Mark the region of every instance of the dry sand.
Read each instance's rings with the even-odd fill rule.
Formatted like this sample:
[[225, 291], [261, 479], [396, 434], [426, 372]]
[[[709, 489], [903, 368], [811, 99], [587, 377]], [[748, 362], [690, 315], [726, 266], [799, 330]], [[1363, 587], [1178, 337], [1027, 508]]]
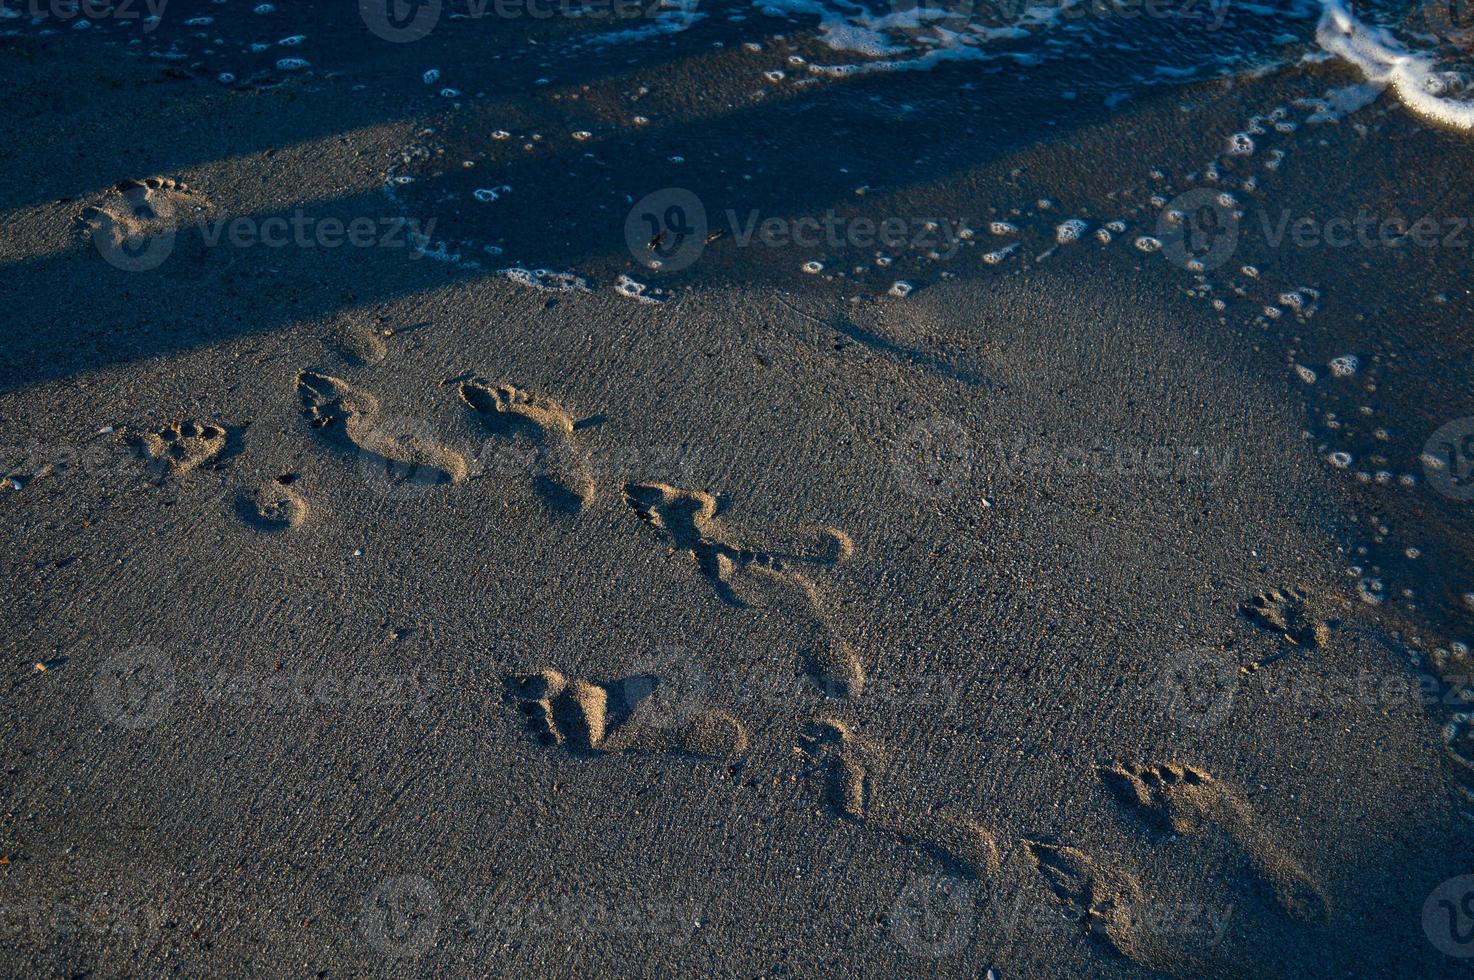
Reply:
[[[981, 976], [1467, 976], [1466, 962], [1436, 945], [1439, 884], [1474, 871], [1457, 691], [1467, 685], [1469, 516], [1426, 484], [1417, 456], [1438, 424], [1470, 415], [1467, 261], [1441, 251], [1269, 249], [1250, 235], [1218, 281], [1230, 309], [1217, 312], [1189, 272], [1129, 244], [1153, 222], [1151, 166], [1175, 194], [1250, 114], [1350, 79], [1324, 67], [1238, 86], [1210, 84], [1077, 119], [1054, 139], [965, 131], [967, 109], [936, 109], [958, 146], [918, 150], [909, 131], [865, 151], [898, 176], [866, 197], [871, 214], [950, 215], [1020, 224], [1021, 249], [994, 267], [981, 240], [930, 270], [848, 282], [799, 272], [801, 249], [738, 249], [726, 235], [686, 272], [642, 271], [623, 247], [622, 210], [584, 221], [533, 202], [590, 197], [582, 146], [515, 181], [522, 258], [586, 277], [593, 289], [555, 294], [401, 248], [211, 247], [187, 221], [158, 268], [130, 272], [103, 261], [91, 237], [179, 216], [398, 217], [383, 187], [409, 146], [447, 147], [444, 181], [455, 179], [458, 139], [501, 118], [615, 118], [630, 87], [587, 68], [585, 110], [552, 98], [527, 67], [452, 119], [419, 88], [429, 54], [392, 47], [261, 90], [162, 76], [159, 65], [55, 38], [6, 42], [6, 91], [0, 438], [15, 488], [0, 493], [6, 687], [0, 837], [0, 971], [8, 975]], [[1469, 214], [1467, 148], [1380, 102], [1350, 122], [1308, 130], [1255, 207]], [[665, 142], [738, 140], [743, 121], [702, 124], [751, 88], [726, 51], [664, 67]], [[815, 175], [753, 192], [765, 215], [863, 207]], [[768, 103], [752, 142], [802, 145], [828, 115]], [[1090, 237], [1041, 258], [1063, 219], [1130, 215], [1132, 227], [1108, 249]], [[606, 189], [632, 199], [663, 184], [615, 157]], [[440, 224], [470, 239], [489, 224], [464, 197], [445, 202]], [[1256, 309], [1307, 285], [1314, 315], [1255, 321]], [[474, 64], [475, 37], [452, 37], [434, 58], [449, 76]], [[660, 286], [667, 300], [642, 304], [611, 288], [620, 273]], [[693, 162], [691, 184], [739, 185], [734, 174]], [[1359, 372], [1333, 379], [1327, 361], [1354, 351]], [[442, 194], [423, 170], [408, 207]], [[884, 288], [900, 277], [921, 287], [902, 300]]]

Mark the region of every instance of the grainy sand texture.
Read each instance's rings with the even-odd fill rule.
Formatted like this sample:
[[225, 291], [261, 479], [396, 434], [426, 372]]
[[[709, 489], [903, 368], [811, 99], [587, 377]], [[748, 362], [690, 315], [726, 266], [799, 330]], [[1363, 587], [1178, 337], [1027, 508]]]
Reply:
[[[0, 479], [0, 974], [11, 976], [1289, 977], [1464, 977], [1474, 963], [1474, 510], [1474, 339], [1470, 325], [1474, 142], [1325, 37], [1321, 8], [1126, 17], [1122, 5], [1043, 10], [666, 3], [597, 10], [440, 2], [62, 4], [0, 7]], [[1426, 11], [1361, 11], [1410, 45]]]

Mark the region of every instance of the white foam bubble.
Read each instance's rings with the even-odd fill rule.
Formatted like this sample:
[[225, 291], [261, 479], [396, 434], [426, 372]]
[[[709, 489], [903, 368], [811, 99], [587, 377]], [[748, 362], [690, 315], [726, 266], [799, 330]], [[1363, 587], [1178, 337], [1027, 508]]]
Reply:
[[521, 285], [541, 291], [561, 293], [586, 292], [590, 291], [587, 281], [577, 275], [545, 269], [530, 270], [519, 267], [509, 267], [497, 271], [499, 275]]
[[986, 264], [995, 265], [999, 264], [1003, 261], [1011, 254], [1019, 248], [1019, 243], [1015, 242], [999, 250], [988, 252], [981, 257]]
[[659, 304], [665, 301], [648, 293], [646, 284], [637, 281], [626, 275], [621, 274], [617, 279], [614, 286], [615, 291], [624, 296], [645, 304]]
[[1056, 227], [1056, 241], [1061, 245], [1075, 242], [1082, 238], [1088, 228], [1087, 223], [1080, 219], [1070, 218]]
[[1243, 156], [1252, 155], [1255, 149], [1255, 142], [1247, 132], [1240, 132], [1232, 135], [1229, 140], [1228, 151], [1230, 155]]

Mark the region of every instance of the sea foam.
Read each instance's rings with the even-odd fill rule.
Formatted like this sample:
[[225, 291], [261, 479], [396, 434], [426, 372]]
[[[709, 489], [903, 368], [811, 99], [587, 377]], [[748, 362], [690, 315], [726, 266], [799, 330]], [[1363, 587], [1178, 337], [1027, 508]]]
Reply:
[[1324, 12], [1317, 30], [1317, 41], [1323, 49], [1358, 67], [1369, 82], [1389, 87], [1409, 110], [1428, 120], [1460, 129], [1474, 129], [1474, 103], [1452, 98], [1448, 93], [1460, 83], [1456, 75], [1438, 70], [1432, 54], [1411, 52], [1386, 29], [1366, 25], [1359, 21], [1342, 0], [1323, 0]]

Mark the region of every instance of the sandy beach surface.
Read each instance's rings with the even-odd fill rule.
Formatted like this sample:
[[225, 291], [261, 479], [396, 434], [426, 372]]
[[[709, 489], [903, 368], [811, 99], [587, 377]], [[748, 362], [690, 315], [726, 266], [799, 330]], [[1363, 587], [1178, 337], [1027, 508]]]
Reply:
[[426, 36], [386, 39], [352, 4], [175, 3], [152, 26], [101, 17], [81, 31], [46, 7], [3, 21], [0, 273], [0, 623], [6, 675], [0, 724], [0, 973], [10, 976], [431, 976], [1460, 977], [1474, 964], [1474, 747], [1469, 706], [1474, 578], [1474, 340], [1469, 332], [1474, 143], [1411, 112], [1344, 62], [1319, 58], [1135, 89], [1111, 102], [1112, 57], [843, 74], [809, 22], [732, 5], [671, 29], [672, 7], [642, 12], [649, 37], [593, 44], [605, 26], [567, 17], [470, 16], [454, 3]]

